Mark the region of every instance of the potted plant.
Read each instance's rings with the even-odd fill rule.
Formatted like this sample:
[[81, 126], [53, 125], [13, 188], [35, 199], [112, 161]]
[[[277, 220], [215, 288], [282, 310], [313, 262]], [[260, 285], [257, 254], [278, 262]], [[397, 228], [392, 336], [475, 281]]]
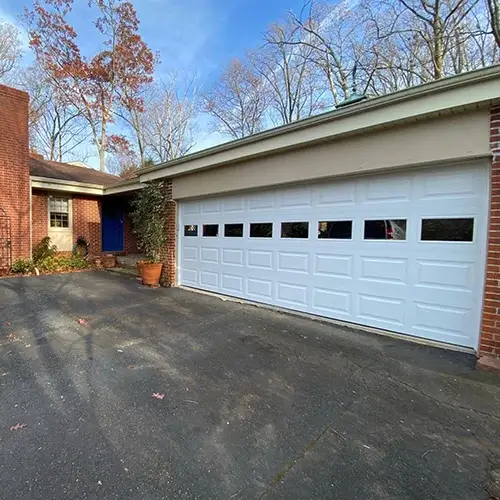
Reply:
[[167, 241], [167, 237], [165, 229], [165, 225], [167, 221], [167, 207], [164, 182], [151, 182], [146, 184], [144, 188], [139, 191], [131, 203], [132, 210], [131, 215], [134, 233], [138, 236], [138, 248], [145, 254], [146, 258], [142, 263], [142, 278], [143, 284], [153, 286], [159, 284], [162, 271], [161, 252]]

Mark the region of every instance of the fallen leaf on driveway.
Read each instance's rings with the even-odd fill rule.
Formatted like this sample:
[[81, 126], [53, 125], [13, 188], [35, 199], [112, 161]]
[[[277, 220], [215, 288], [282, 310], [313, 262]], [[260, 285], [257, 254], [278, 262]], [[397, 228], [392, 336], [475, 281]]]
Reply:
[[28, 424], [24, 424], [18, 423], [13, 426], [10, 427], [10, 431], [15, 431], [20, 430], [28, 426], [26, 425]]
[[88, 324], [87, 320], [83, 319], [84, 318], [79, 318], [77, 321], [78, 324], [85, 326], [89, 325]]
[[163, 400], [165, 395], [166, 394], [160, 393], [154, 393], [153, 392], [152, 397], [156, 399]]

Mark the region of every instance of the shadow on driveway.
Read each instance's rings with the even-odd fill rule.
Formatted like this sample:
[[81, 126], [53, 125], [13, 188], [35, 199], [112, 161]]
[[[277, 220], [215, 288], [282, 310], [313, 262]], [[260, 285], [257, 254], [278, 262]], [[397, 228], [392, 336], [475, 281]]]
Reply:
[[[145, 289], [133, 279], [100, 272], [0, 280], [0, 497], [7, 499], [258, 499], [488, 499], [488, 472], [500, 466], [500, 387], [497, 378], [474, 371], [474, 357], [354, 331], [178, 289]], [[9, 431], [15, 423], [28, 424], [21, 430]], [[162, 400], [151, 398], [154, 392], [166, 394]], [[83, 317], [88, 325], [76, 322]]]

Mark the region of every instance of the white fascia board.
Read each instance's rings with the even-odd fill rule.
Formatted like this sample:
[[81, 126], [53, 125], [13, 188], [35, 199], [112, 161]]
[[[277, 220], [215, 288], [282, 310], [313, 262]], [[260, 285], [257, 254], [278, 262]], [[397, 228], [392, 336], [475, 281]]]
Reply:
[[33, 176], [31, 176], [31, 187], [37, 189], [83, 194], [88, 194], [101, 196], [105, 193], [102, 185], [91, 184], [55, 179]]

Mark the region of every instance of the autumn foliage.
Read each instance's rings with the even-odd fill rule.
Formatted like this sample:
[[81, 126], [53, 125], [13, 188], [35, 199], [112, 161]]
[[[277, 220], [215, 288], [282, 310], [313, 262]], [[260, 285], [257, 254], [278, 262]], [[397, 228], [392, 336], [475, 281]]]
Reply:
[[38, 61], [49, 75], [52, 83], [67, 102], [79, 109], [89, 124], [92, 131], [92, 136], [99, 152], [101, 171], [105, 166], [105, 155], [108, 148], [108, 130], [114, 119], [116, 111], [120, 108], [141, 110], [143, 105], [139, 90], [151, 82], [157, 58], [139, 34], [139, 21], [135, 10], [131, 2], [116, 0], [89, 0], [89, 13], [97, 13], [93, 23], [101, 43], [99, 49], [90, 56], [82, 54], [78, 42], [78, 34], [68, 20], [73, 9], [74, 0], [34, 0], [33, 10], [25, 9], [25, 18], [29, 27], [30, 46], [34, 49]]

